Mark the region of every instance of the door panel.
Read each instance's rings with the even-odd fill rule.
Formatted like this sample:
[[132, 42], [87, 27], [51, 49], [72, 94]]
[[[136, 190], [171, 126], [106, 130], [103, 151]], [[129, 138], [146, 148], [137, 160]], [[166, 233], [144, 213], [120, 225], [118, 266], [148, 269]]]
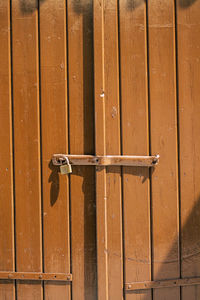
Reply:
[[[40, 79], [41, 93], [41, 118], [42, 140], [43, 199], [43, 208], [42, 212], [43, 220], [43, 234], [44, 260], [43, 271], [49, 273], [70, 273], [70, 245], [69, 241], [70, 237], [69, 216], [69, 182], [68, 177], [60, 176], [58, 172], [58, 167], [53, 166], [51, 159], [52, 153], [60, 152], [68, 153], [68, 101], [67, 78], [67, 52], [66, 13], [66, 6], [65, 1], [60, 0], [58, 1], [39, 1], [40, 29], [40, 65], [41, 75]], [[45, 282], [44, 287], [44, 291], [45, 299], [52, 299], [66, 300], [71, 299], [71, 288], [70, 284], [63, 282]]]
[[[96, 300], [161, 300], [165, 299], [198, 300], [200, 279], [199, 270], [199, 151], [199, 60], [200, 0], [93, 0], [5, 0], [0, 5], [0, 136], [1, 140], [0, 157], [0, 300], [42, 299]], [[90, 155], [86, 163], [97, 161], [96, 165], [72, 165], [72, 175], [61, 175], [59, 166], [54, 165], [51, 155], [59, 153], [69, 155]], [[160, 154], [159, 164], [152, 167], [136, 166], [120, 166], [125, 156], [138, 155], [143, 163], [145, 156]], [[110, 159], [95, 157], [115, 155], [119, 165], [106, 166], [101, 163]]]

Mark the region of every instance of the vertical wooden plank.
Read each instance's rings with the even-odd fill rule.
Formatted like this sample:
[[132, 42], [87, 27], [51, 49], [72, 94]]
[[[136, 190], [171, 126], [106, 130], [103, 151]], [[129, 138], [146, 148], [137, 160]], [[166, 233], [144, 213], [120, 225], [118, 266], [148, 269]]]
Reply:
[[[155, 169], [152, 175], [152, 219], [153, 241], [153, 280], [159, 280], [173, 278], [178, 278], [180, 273], [179, 268], [179, 208], [178, 185], [178, 170], [177, 147], [177, 115], [176, 92], [176, 55], [175, 32], [175, 9], [173, 0], [167, 0], [161, 1], [153, 0], [148, 3], [149, 49], [150, 98], [151, 142], [151, 152], [160, 154], [160, 160], [159, 164]], [[154, 291], [154, 300], [161, 299], [179, 299], [180, 288], [167, 288], [165, 289], [158, 289]]]
[[[42, 114], [42, 132], [43, 176], [43, 208], [44, 270], [46, 272], [50, 272], [70, 273], [70, 244], [69, 221], [69, 184], [68, 175], [64, 176], [59, 173], [59, 168], [53, 166], [51, 162], [52, 153], [68, 153], [68, 116], [67, 78], [66, 19], [66, 2], [63, 0], [52, 0], [47, 2], [40, 1], [40, 51], [41, 73], [41, 92]], [[49, 283], [44, 285], [45, 299], [60, 300], [71, 299], [71, 288], [70, 284], [62, 283]]]
[[[94, 7], [93, 11], [94, 15], [94, 81], [95, 90], [94, 92], [95, 104], [95, 137], [96, 155], [105, 155], [106, 153], [105, 117], [105, 99], [104, 95], [105, 85], [105, 71], [104, 67], [105, 63], [104, 34], [105, 29], [104, 18], [104, 0], [99, 1], [95, 0], [94, 3]], [[98, 298], [100, 300], [108, 300], [108, 251], [105, 251], [108, 245], [107, 240], [107, 204], [106, 181], [106, 167], [96, 167], [96, 203], [97, 235], [97, 258]]]
[[[13, 188], [12, 149], [12, 120], [11, 97], [11, 60], [10, 53], [11, 55], [10, 42], [10, 1], [8, 0], [0, 3], [0, 73], [0, 136], [1, 143], [0, 156], [0, 192], [1, 196], [0, 207], [0, 271], [14, 271], [14, 240], [13, 217]], [[8, 282], [0, 281], [0, 299], [15, 299], [15, 291], [13, 282]]]
[[[105, 28], [104, 35], [104, 71], [105, 75], [104, 80], [104, 92], [105, 114], [105, 151], [106, 155], [121, 155], [120, 124], [120, 113], [119, 90], [119, 66], [118, 43], [118, 1], [114, 0], [104, 0], [104, 24]], [[121, 191], [121, 167], [108, 167], [106, 170], [106, 195], [107, 199], [106, 216], [107, 222], [107, 247], [103, 250], [108, 252], [108, 299], [123, 299], [123, 268], [122, 239], [122, 214]], [[102, 141], [98, 141], [98, 132], [96, 132], [96, 140], [97, 144]], [[98, 114], [98, 110], [94, 113]], [[100, 197], [98, 201], [102, 201]], [[100, 285], [99, 288], [103, 288]], [[98, 151], [97, 146], [96, 149]]]
[[[94, 12], [94, 23], [95, 83], [95, 110], [96, 142], [96, 155], [105, 155], [120, 154], [120, 114], [119, 91], [119, 68], [118, 64], [119, 60], [118, 53], [118, 8], [117, 1], [102, 1], [98, 3], [95, 1]], [[105, 170], [105, 168], [97, 168], [96, 180], [97, 214], [97, 236], [98, 258], [98, 295], [99, 299], [123, 299], [123, 289], [122, 242], [122, 230], [121, 177], [121, 168], [110, 167]]]
[[[200, 121], [199, 117], [200, 111], [200, 103], [199, 99], [200, 89], [199, 81], [200, 69], [200, 40], [199, 36], [200, 28], [200, 1], [177, 1], [177, 19], [178, 65], [179, 91], [179, 110], [180, 154], [180, 169], [181, 213], [181, 277], [191, 277], [200, 276], [200, 257], [198, 249], [200, 244], [199, 233], [199, 229], [200, 223], [199, 219], [200, 207], [200, 189], [199, 185], [200, 175], [199, 161], [200, 143], [198, 136], [200, 131]], [[190, 299], [195, 300], [200, 298], [200, 286], [182, 287], [182, 300]]]
[[[94, 110], [93, 95], [94, 91], [93, 82], [93, 0], [77, 1], [68, 1], [68, 31], [69, 91], [69, 117], [70, 139], [70, 154], [94, 154]], [[73, 171], [70, 182], [71, 198], [71, 221], [72, 255], [72, 270], [73, 278], [72, 291], [73, 299], [86, 300], [91, 300], [96, 299], [96, 238], [95, 197], [95, 177], [94, 168], [81, 166], [82, 167], [73, 167]]]
[[[126, 1], [120, 0], [120, 40], [121, 66], [121, 96], [122, 118], [122, 145], [123, 155], [148, 155], [149, 151], [148, 122], [148, 99], [147, 76], [146, 23], [146, 4], [142, 1]], [[148, 168], [143, 168], [127, 167], [123, 169], [123, 196], [124, 218], [124, 236], [125, 282], [130, 282], [151, 280], [150, 225], [150, 203], [149, 180], [149, 172]], [[140, 299], [151, 300], [151, 290], [145, 291], [129, 292], [125, 295], [127, 300]]]
[[[13, 88], [14, 110], [14, 130], [15, 180], [15, 195], [16, 229], [16, 265], [17, 271], [38, 271], [42, 271], [41, 222], [41, 189], [40, 166], [40, 122], [39, 111], [38, 56], [38, 16], [36, 3], [32, 0], [27, 6], [18, 0], [12, 1], [12, 15], [13, 73]], [[17, 286], [17, 300], [28, 299], [42, 299], [42, 288], [41, 283], [25, 282], [21, 281]]]

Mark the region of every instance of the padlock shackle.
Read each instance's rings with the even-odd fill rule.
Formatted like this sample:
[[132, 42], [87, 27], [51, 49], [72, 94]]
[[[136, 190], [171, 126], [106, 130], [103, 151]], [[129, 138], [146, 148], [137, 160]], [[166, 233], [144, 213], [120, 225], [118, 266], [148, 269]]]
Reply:
[[54, 154], [52, 158], [52, 161], [53, 165], [58, 166], [60, 166], [66, 164], [70, 165], [69, 164], [69, 160], [67, 155], [63, 154]]

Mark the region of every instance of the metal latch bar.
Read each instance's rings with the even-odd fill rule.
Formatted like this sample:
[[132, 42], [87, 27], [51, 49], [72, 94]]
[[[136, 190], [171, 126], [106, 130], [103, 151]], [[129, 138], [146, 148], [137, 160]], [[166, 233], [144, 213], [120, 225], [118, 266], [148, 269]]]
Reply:
[[52, 160], [53, 164], [58, 166], [62, 164], [66, 157], [67, 156], [71, 165], [94, 166], [129, 166], [146, 167], [150, 167], [154, 166], [158, 163], [159, 159], [159, 155], [149, 156], [138, 156], [116, 155], [99, 156], [87, 155], [75, 155], [59, 154], [55, 154], [52, 156]]
[[72, 281], [72, 274], [58, 273], [50, 273], [32, 272], [11, 272], [7, 271], [7, 272], [2, 271], [1, 273], [0, 271], [0, 280], [40, 280], [45, 281], [43, 280], [50, 281], [65, 281], [69, 282]]

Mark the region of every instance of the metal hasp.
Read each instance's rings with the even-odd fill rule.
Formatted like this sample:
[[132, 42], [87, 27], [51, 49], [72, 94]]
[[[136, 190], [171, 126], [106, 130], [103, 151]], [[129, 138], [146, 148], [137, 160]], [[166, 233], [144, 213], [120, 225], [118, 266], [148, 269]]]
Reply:
[[103, 166], [128, 166], [147, 167], [152, 167], [159, 163], [159, 155], [149, 156], [137, 156], [115, 155], [102, 156], [84, 155], [74, 155], [58, 154], [54, 154], [52, 158], [52, 161], [53, 165], [57, 165], [58, 166], [62, 165], [63, 161], [65, 161], [67, 157], [71, 165]]
[[72, 281], [72, 274], [58, 273], [49, 273], [31, 272], [12, 272], [6, 271], [8, 272], [0, 272], [0, 280], [31, 280], [54, 281], [68, 281], [68, 282]]

